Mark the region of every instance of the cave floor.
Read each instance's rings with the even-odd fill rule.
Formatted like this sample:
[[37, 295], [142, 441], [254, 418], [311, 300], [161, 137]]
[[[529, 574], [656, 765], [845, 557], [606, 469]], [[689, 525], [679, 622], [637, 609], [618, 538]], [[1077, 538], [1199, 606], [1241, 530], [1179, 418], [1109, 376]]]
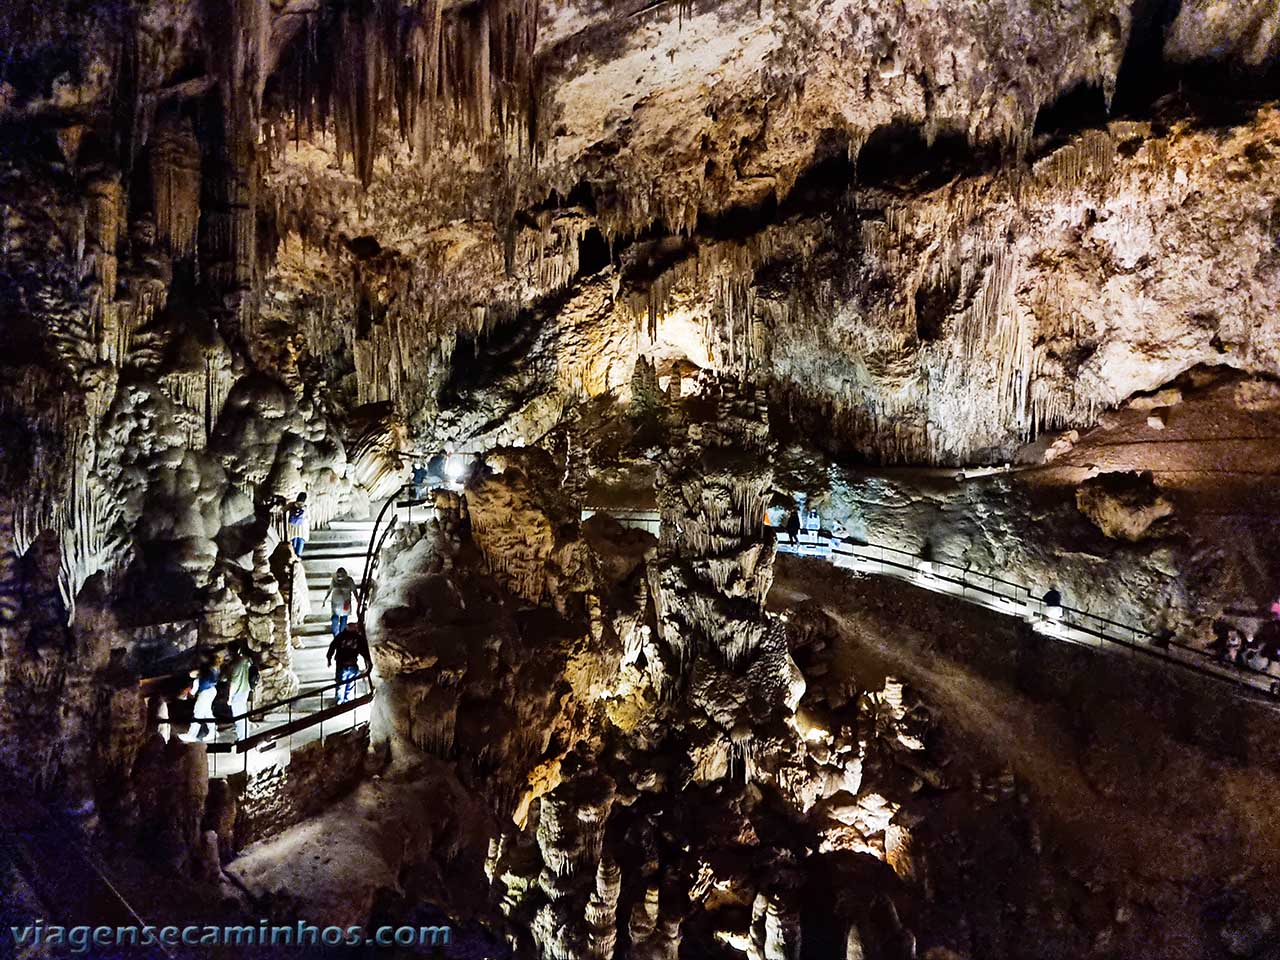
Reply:
[[[838, 627], [841, 637], [828, 673], [813, 682], [832, 689], [874, 686], [877, 676], [892, 674], [921, 689], [952, 721], [953, 735], [1009, 765], [1046, 817], [1046, 842], [1090, 864], [1089, 871], [1123, 877], [1134, 898], [1177, 918], [1186, 930], [1168, 930], [1169, 941], [1199, 942], [1196, 930], [1212, 875], [1247, 877], [1253, 896], [1275, 895], [1280, 884], [1280, 837], [1271, 811], [1280, 728], [1280, 711], [1264, 699], [1211, 690], [1203, 678], [1174, 676], [1160, 666], [1041, 640], [1009, 617], [889, 578], [856, 576], [810, 558], [780, 556], [769, 606], [777, 612], [815, 606]], [[1175, 949], [1168, 956], [1194, 956]]]

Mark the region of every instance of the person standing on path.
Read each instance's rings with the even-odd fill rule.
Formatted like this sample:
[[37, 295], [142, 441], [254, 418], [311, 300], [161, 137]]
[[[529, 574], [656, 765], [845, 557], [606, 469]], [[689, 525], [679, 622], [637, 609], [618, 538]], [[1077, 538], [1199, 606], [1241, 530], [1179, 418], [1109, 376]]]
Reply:
[[798, 538], [801, 528], [801, 523], [798, 511], [793, 509], [787, 517], [785, 529], [790, 539], [791, 544], [798, 544]]
[[247, 714], [250, 696], [256, 684], [258, 676], [258, 669], [251, 658], [245, 644], [236, 644], [234, 656], [226, 670], [228, 685], [228, 701], [233, 725]]
[[348, 620], [351, 613], [356, 585], [344, 567], [339, 567], [334, 574], [324, 597], [331, 603], [331, 632], [335, 637], [347, 628]]
[[301, 558], [306, 541], [309, 536], [309, 519], [306, 502], [307, 498], [306, 492], [302, 492], [287, 506], [287, 516], [288, 534], [296, 557]]
[[340, 705], [350, 700], [354, 692], [355, 680], [359, 676], [358, 661], [362, 656], [364, 660], [366, 673], [371, 669], [371, 661], [367, 641], [362, 629], [358, 624], [352, 624], [334, 637], [327, 651], [327, 664], [335, 666], [335, 682], [339, 684], [336, 691], [335, 702]]
[[205, 741], [216, 735], [216, 723], [212, 710], [217, 693], [221, 655], [213, 654], [207, 658], [197, 672], [193, 686], [195, 697], [192, 722], [188, 731], [187, 739]]

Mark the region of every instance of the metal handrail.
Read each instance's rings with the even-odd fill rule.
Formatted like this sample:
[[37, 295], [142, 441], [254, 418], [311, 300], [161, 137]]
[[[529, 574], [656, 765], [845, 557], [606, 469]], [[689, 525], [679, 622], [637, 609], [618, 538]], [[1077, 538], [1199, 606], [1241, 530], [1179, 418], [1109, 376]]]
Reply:
[[[310, 698], [347, 684], [353, 681], [343, 680], [332, 682], [303, 691], [291, 697], [259, 706], [252, 706], [243, 713], [230, 717], [231, 721], [242, 719], [250, 719], [256, 714], [264, 714], [292, 704], [301, 700]], [[357, 675], [353, 680], [371, 678], [371, 671], [367, 670]]]
[[[1146, 630], [1064, 604], [1058, 604], [1062, 614], [1061, 620], [1074, 630], [1138, 653], [1170, 662], [1201, 675], [1223, 680], [1257, 691], [1263, 688], [1274, 696], [1280, 696], [1280, 679], [1269, 672], [1220, 660], [1209, 652]], [[975, 571], [951, 563], [930, 559], [934, 579], [959, 585], [963, 591], [971, 590], [996, 598], [1016, 601], [1045, 617], [1045, 604], [1026, 586], [983, 571], [975, 575], [991, 583], [991, 588], [972, 583]], [[919, 562], [927, 559], [898, 548], [833, 536], [828, 532], [801, 531], [813, 542], [828, 541], [834, 551], [846, 556], [859, 557], [914, 573], [919, 572]], [[998, 583], [1014, 589], [1014, 597], [1008, 597], [993, 587]], [[1169, 654], [1169, 647], [1191, 657], [1191, 661]], [[885, 557], [885, 552], [914, 561], [909, 563]], [[937, 573], [939, 569], [958, 572], [959, 576], [948, 576]], [[860, 548], [867, 553], [878, 552], [879, 557], [867, 556], [853, 548]], [[1115, 635], [1115, 631], [1127, 632], [1133, 639]], [[837, 550], [836, 545], [845, 546], [845, 550]], [[1095, 630], [1088, 622], [1098, 625]]]
[[[366, 554], [363, 575], [357, 591], [356, 621], [363, 630], [365, 616], [369, 603], [373, 578], [376, 574], [383, 546], [398, 522], [397, 509], [403, 505], [412, 506], [426, 502], [428, 498], [415, 496], [404, 496], [410, 491], [416, 491], [418, 485], [412, 482], [401, 485], [382, 507], [371, 532]], [[388, 509], [392, 509], [392, 517], [384, 529], [382, 525]]]
[[[229, 719], [233, 725], [241, 721], [245, 723], [246, 736], [227, 742], [214, 741], [207, 744], [208, 753], [242, 753], [261, 743], [277, 739], [283, 735], [304, 729], [346, 712], [372, 700], [373, 688], [371, 670], [366, 670], [349, 679], [337, 680], [284, 699], [260, 706], [256, 705]], [[369, 689], [366, 693], [328, 708], [323, 707], [324, 694], [355, 683], [366, 681]], [[288, 711], [284, 721], [249, 735], [248, 726], [255, 716], [264, 717], [283, 709]], [[317, 697], [321, 700], [321, 708], [294, 718], [292, 706], [301, 701]]]
[[[125, 923], [136, 924], [139, 929], [149, 926], [139, 912], [123, 894], [79, 831], [69, 825], [63, 815], [52, 812], [24, 786], [9, 781], [0, 790], [0, 799], [6, 811], [6, 829], [0, 843], [0, 851], [7, 852], [12, 868], [30, 884], [44, 909], [53, 909], [61, 916], [77, 916], [78, 924], [86, 919], [112, 920], [114, 925]], [[71, 898], [65, 896], [65, 884], [58, 879], [50, 881], [48, 867], [51, 861], [58, 861], [61, 869], [52, 876], [98, 885], [98, 890], [77, 890]], [[156, 946], [165, 957], [174, 957], [167, 945], [157, 941]], [[81, 911], [93, 910], [98, 916], [86, 918]]]
[[[379, 512], [370, 535], [361, 580], [357, 588], [357, 614], [356, 621], [363, 629], [364, 623], [364, 615], [367, 608], [370, 579], [376, 566], [374, 545], [380, 527], [388, 509], [393, 508], [402, 493], [409, 485], [405, 484], [398, 488], [393, 496], [388, 499]], [[396, 515], [393, 509], [393, 526]]]

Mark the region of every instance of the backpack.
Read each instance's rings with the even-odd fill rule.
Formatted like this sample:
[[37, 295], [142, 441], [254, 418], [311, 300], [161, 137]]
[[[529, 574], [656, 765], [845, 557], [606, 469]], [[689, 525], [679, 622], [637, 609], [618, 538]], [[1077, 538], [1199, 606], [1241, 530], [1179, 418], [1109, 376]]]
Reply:
[[339, 664], [355, 664], [360, 656], [361, 650], [360, 638], [351, 630], [344, 630], [337, 636], [336, 659]]
[[290, 524], [300, 524], [305, 514], [305, 508], [302, 504], [295, 503], [290, 505], [288, 512], [288, 520]]

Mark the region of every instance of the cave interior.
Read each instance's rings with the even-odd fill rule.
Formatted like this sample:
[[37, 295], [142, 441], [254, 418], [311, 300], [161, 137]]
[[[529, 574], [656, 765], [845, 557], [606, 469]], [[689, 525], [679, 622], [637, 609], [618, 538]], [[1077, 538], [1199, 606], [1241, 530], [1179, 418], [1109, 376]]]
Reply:
[[0, 768], [3, 957], [351, 956], [572, 960], [1280, 959], [1280, 387], [1280, 0], [11, 0], [0, 7]]

